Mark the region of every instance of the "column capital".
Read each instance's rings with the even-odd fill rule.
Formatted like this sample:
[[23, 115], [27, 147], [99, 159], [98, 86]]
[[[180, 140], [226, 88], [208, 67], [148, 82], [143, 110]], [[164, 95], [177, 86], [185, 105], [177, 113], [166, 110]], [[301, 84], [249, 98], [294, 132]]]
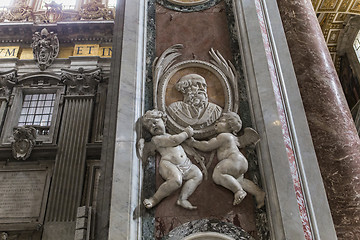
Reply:
[[86, 70], [82, 68], [77, 69], [79, 70], [62, 69], [61, 78], [61, 82], [67, 85], [67, 89], [66, 94], [69, 95], [95, 95], [97, 88], [98, 84], [102, 81], [103, 76], [102, 75], [102, 69], [98, 68], [90, 70]]
[[12, 69], [12, 70], [0, 73], [0, 98], [4, 98], [8, 100], [10, 96], [13, 87], [17, 82], [18, 80], [17, 75], [17, 71], [16, 69]]

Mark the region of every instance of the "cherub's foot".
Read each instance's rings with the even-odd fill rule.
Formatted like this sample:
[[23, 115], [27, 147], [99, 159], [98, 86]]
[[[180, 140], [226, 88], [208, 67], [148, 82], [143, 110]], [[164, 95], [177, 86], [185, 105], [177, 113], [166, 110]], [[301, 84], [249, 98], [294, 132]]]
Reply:
[[149, 209], [155, 206], [157, 203], [154, 198], [150, 198], [148, 199], [144, 199], [143, 203], [145, 207]]
[[257, 205], [258, 210], [259, 209], [264, 206], [265, 192], [262, 191], [260, 192], [256, 195], [255, 196], [256, 201]]
[[197, 209], [197, 207], [192, 205], [188, 200], [179, 200], [181, 199], [177, 200], [177, 205], [178, 205], [184, 208], [191, 210]]
[[247, 193], [243, 190], [241, 190], [237, 191], [234, 195], [234, 198], [233, 205], [237, 205], [238, 204], [246, 197]]

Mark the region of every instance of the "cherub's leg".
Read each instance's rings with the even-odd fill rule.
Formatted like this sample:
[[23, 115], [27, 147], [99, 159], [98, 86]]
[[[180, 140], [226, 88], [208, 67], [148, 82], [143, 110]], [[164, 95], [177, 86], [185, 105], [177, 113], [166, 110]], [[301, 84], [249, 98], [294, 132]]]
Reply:
[[237, 205], [238, 204], [244, 199], [247, 194], [243, 189], [241, 185], [234, 176], [235, 176], [237, 171], [232, 160], [226, 159], [218, 163], [214, 169], [213, 175], [213, 179], [215, 183], [224, 187], [230, 190], [234, 193], [234, 198], [233, 205]]
[[265, 192], [259, 188], [256, 184], [251, 181], [247, 179], [246, 180], [243, 176], [237, 179], [240, 183], [244, 190], [255, 196], [255, 199], [257, 204], [257, 208], [260, 208], [264, 206]]
[[156, 192], [153, 196], [153, 197], [144, 200], [143, 202], [146, 208], [151, 208], [158, 204], [162, 199], [168, 196], [176, 190], [180, 188], [182, 184], [182, 177], [180, 172], [175, 165], [167, 161], [162, 161], [160, 162], [159, 171], [160, 175], [166, 180], [164, 183], [162, 183]]
[[197, 207], [192, 205], [188, 200], [188, 198], [196, 189], [198, 185], [202, 182], [203, 176], [200, 170], [196, 165], [192, 165], [191, 168], [187, 174], [184, 178], [186, 181], [183, 186], [177, 202], [177, 204], [187, 209], [196, 209]]

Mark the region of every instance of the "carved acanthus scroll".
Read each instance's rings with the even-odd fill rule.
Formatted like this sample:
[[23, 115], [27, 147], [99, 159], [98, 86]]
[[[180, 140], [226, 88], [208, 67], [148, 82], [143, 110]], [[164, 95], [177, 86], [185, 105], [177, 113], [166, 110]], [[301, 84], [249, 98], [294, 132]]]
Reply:
[[0, 98], [4, 98], [8, 100], [10, 96], [12, 88], [17, 82], [17, 71], [14, 69], [9, 71], [1, 73], [0, 74]]
[[98, 68], [90, 70], [85, 70], [82, 68], [77, 69], [79, 70], [62, 69], [61, 77], [61, 81], [68, 86], [67, 90], [67, 94], [70, 95], [95, 95], [98, 84], [102, 81], [102, 72], [101, 68]]

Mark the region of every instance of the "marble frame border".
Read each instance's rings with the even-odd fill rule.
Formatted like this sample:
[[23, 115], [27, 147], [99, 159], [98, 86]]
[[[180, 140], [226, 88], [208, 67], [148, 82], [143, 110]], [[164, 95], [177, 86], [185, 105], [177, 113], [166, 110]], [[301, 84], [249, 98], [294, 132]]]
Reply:
[[[261, 137], [261, 142], [258, 148], [259, 164], [262, 179], [267, 179], [263, 183], [267, 196], [266, 206], [270, 222], [271, 239], [336, 239], [336, 235], [322, 180], [305, 114], [283, 28], [277, 4], [275, 0], [249, 0], [237, 1], [233, 0], [238, 37], [241, 41], [240, 48], [244, 54], [245, 74], [248, 84], [248, 89], [254, 123]], [[303, 199], [309, 220], [311, 235], [306, 235], [303, 226], [303, 217], [299, 210], [299, 204], [294, 182], [294, 169], [298, 170], [299, 183], [303, 192]], [[284, 118], [287, 125], [289, 137], [285, 139], [283, 122]], [[293, 150], [294, 165], [291, 166], [289, 150]], [[275, 76], [279, 89], [275, 89], [272, 81]], [[267, 39], [263, 39], [264, 28], [267, 33]], [[279, 90], [281, 98], [280, 103], [277, 95]], [[263, 14], [263, 18], [258, 17], [259, 11]], [[280, 110], [279, 106], [284, 109], [282, 114]]]

